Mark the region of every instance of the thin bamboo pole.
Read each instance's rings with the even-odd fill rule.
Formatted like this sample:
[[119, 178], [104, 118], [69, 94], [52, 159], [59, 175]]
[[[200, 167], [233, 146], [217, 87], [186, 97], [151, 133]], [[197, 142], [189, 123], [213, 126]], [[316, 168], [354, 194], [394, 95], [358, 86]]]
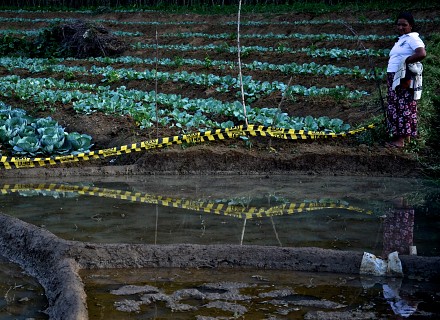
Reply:
[[155, 230], [154, 243], [156, 246], [157, 242], [158, 228], [158, 214], [159, 216], [158, 204], [156, 204], [156, 215], [155, 226]]
[[155, 75], [155, 102], [156, 122], [156, 137], [158, 140], [159, 136], [159, 131], [158, 127], [159, 117], [157, 101], [158, 81], [158, 61], [159, 57], [158, 52], [158, 35], [157, 26], [156, 28], [155, 36], [156, 38], [156, 63], [155, 68], [156, 66]]
[[273, 229], [277, 240], [280, 247], [282, 246], [282, 244], [279, 237], [275, 224], [274, 220], [273, 222], [273, 218], [272, 216], [270, 217]]
[[245, 217], [243, 224], [241, 237], [240, 241], [240, 245], [243, 245], [244, 236], [246, 227], [247, 218]]
[[238, 13], [237, 24], [237, 44], [238, 60], [239, 76], [239, 80], [240, 84], [242, 101], [243, 109], [243, 113], [245, 120], [246, 126], [248, 126], [247, 114], [246, 110], [246, 106], [244, 92], [243, 83], [242, 70], [241, 59], [240, 38], [240, 25], [241, 5], [242, 1], [240, 0], [239, 3]]

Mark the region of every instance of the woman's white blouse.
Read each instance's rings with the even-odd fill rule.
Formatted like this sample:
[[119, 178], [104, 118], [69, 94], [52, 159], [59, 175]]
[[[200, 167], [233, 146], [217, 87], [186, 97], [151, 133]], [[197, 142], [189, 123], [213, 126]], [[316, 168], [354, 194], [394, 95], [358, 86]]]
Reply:
[[413, 54], [417, 48], [425, 47], [425, 45], [419, 36], [418, 32], [410, 32], [412, 33], [405, 34], [399, 37], [398, 41], [394, 45], [389, 55], [390, 56], [387, 68], [387, 72], [397, 72], [402, 61], [402, 59], [407, 57]]

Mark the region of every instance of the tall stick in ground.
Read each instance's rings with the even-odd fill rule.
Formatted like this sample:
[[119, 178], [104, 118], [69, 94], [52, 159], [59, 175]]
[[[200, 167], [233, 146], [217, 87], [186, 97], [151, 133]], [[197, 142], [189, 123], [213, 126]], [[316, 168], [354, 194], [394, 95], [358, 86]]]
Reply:
[[242, 1], [240, 0], [239, 3], [238, 15], [237, 24], [237, 43], [238, 61], [239, 75], [239, 79], [241, 91], [242, 102], [243, 108], [243, 112], [245, 120], [246, 126], [248, 126], [248, 122], [247, 117], [245, 100], [243, 84], [242, 70], [241, 59], [240, 38], [240, 23], [241, 5]]
[[[282, 113], [281, 106], [285, 99], [286, 93], [287, 92], [283, 92], [281, 98], [279, 105], [278, 103], [277, 111], [274, 116], [273, 119], [273, 126], [277, 127], [277, 117]], [[272, 147], [272, 138], [269, 138], [269, 149], [273, 148]], [[292, 76], [291, 76], [287, 85], [287, 89], [286, 90], [289, 88], [292, 80]]]
[[159, 117], [157, 101], [158, 80], [158, 37], [157, 26], [156, 28], [155, 36], [156, 38], [156, 50], [155, 73], [155, 102], [156, 122], [156, 136], [157, 140], [159, 138], [158, 125]]

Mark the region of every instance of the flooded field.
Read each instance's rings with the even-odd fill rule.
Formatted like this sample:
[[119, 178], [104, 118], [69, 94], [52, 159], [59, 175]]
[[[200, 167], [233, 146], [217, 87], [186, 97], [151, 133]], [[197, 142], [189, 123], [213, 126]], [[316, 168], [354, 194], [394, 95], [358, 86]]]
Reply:
[[[439, 256], [440, 190], [436, 182], [413, 179], [400, 179], [356, 177], [268, 176], [136, 176], [93, 180], [65, 179], [61, 181], [5, 181], [0, 187], [0, 212], [47, 230], [62, 239], [101, 244], [148, 244], [253, 245], [283, 247], [314, 247], [345, 251], [368, 252], [384, 258], [393, 250], [405, 256], [410, 253], [430, 257]], [[259, 319], [397, 319], [404, 316], [413, 319], [434, 319], [439, 316], [440, 302], [439, 283], [422, 277], [410, 278], [362, 278], [358, 274], [350, 275], [261, 270], [185, 269], [118, 269], [80, 270], [85, 286], [90, 319], [231, 319], [236, 318]], [[0, 284], [5, 291], [14, 286], [6, 276]], [[3, 310], [9, 307], [5, 297]], [[33, 311], [36, 315], [40, 306], [35, 306]]]
[[[179, 177], [148, 176], [116, 180], [74, 181], [59, 183], [10, 182], [1, 186], [0, 210], [4, 213], [45, 228], [63, 239], [101, 243], [137, 243], [160, 244], [184, 243], [201, 244], [241, 244], [297, 247], [310, 246], [333, 249], [366, 251], [379, 255], [390, 245], [388, 241], [398, 241], [398, 230], [405, 230], [404, 245], [416, 246], [419, 255], [430, 256], [440, 255], [438, 230], [440, 226], [439, 204], [439, 187], [431, 182], [415, 180], [357, 177], [291, 177], [279, 176], [269, 177], [237, 176], [203, 177], [183, 176]], [[401, 229], [395, 230], [396, 224]]]

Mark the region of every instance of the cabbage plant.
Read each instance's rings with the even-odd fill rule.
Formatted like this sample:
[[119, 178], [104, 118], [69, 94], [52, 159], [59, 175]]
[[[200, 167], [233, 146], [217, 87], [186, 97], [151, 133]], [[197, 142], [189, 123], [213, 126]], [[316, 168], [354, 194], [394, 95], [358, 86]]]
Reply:
[[76, 132], [70, 133], [66, 132], [63, 127], [50, 117], [36, 119], [26, 115], [26, 111], [19, 109], [13, 109], [0, 101], [0, 143], [10, 149], [12, 154], [23, 156], [35, 156], [40, 155], [47, 156], [61, 154], [73, 154], [81, 152], [88, 152], [91, 146], [92, 137], [86, 134], [81, 134]]

